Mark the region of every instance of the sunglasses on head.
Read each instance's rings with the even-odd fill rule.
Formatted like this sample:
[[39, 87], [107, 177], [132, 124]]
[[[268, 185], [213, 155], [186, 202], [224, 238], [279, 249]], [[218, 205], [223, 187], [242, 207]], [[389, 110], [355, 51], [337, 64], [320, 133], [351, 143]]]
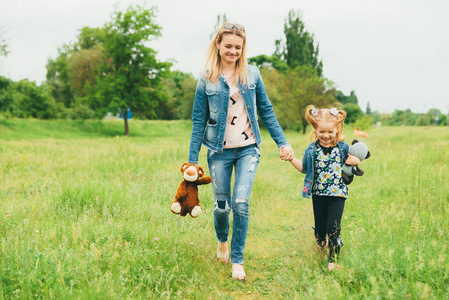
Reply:
[[238, 30], [245, 31], [245, 27], [244, 26], [239, 24], [226, 23], [224, 24], [223, 25], [224, 28], [229, 30], [234, 28], [234, 27], [238, 29]]

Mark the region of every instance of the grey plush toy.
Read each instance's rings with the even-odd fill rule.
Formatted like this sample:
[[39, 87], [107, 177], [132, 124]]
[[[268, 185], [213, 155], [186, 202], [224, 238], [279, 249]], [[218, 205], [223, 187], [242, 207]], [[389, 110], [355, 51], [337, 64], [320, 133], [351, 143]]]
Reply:
[[[365, 143], [361, 142], [357, 141], [359, 140], [354, 139], [349, 149], [348, 153], [352, 155], [357, 157], [361, 161], [370, 157], [370, 153]], [[354, 175], [358, 176], [362, 176], [365, 172], [357, 166], [355, 166], [344, 164], [343, 166], [343, 170], [342, 175], [344, 183], [348, 185], [349, 184], [353, 181], [353, 177]]]

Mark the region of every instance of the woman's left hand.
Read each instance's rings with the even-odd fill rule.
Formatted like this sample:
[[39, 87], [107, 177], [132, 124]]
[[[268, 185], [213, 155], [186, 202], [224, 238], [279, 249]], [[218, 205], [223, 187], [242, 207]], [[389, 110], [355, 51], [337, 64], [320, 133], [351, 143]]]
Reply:
[[289, 146], [285, 146], [280, 149], [280, 158], [285, 161], [291, 161], [293, 159], [294, 155], [294, 153], [291, 147]]
[[348, 157], [346, 161], [344, 162], [348, 165], [358, 166], [360, 162], [360, 159], [355, 156], [354, 156], [350, 154], [348, 154]]

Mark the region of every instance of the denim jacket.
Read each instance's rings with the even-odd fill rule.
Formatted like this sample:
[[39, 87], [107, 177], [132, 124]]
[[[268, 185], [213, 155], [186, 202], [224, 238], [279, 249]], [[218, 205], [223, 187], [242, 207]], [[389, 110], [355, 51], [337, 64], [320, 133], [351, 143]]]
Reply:
[[[202, 144], [212, 151], [222, 152], [226, 127], [227, 123], [227, 118], [230, 95], [230, 89], [224, 77], [221, 74], [216, 84], [206, 79], [204, 75], [200, 75], [195, 94], [192, 116], [193, 125], [192, 129], [189, 153], [189, 163], [193, 163], [198, 164], [198, 159], [200, 150]], [[271, 103], [268, 97], [258, 68], [252, 65], [248, 65], [248, 85], [239, 83], [238, 87], [243, 98], [253, 134], [258, 146], [260, 146], [262, 139], [261, 140], [257, 111], [273, 139], [280, 149], [288, 144], [284, 134], [277, 120]]]
[[[304, 186], [302, 192], [302, 196], [306, 198], [311, 198], [313, 183], [315, 175], [314, 164], [314, 157], [317, 146], [316, 141], [313, 141], [306, 149], [303, 158], [302, 162], [303, 166], [303, 170], [302, 172], [306, 175], [304, 181]], [[349, 145], [344, 141], [339, 141], [337, 145], [340, 151], [341, 162], [342, 166], [348, 157]]]

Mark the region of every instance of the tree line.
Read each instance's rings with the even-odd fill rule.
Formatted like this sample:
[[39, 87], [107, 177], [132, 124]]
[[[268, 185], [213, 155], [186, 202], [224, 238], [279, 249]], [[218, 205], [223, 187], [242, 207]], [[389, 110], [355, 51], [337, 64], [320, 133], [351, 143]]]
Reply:
[[[196, 85], [196, 80], [192, 74], [172, 69], [172, 62], [158, 61], [156, 51], [149, 46], [153, 40], [161, 36], [161, 27], [155, 23], [155, 8], [147, 9], [140, 6], [130, 6], [126, 11], [114, 11], [109, 22], [98, 28], [83, 27], [74, 41], [59, 48], [57, 57], [48, 59], [46, 81], [39, 86], [34, 82], [23, 80], [16, 82], [0, 76], [0, 113], [7, 117], [50, 119], [56, 118], [67, 119], [103, 119], [108, 112], [115, 114], [129, 108], [135, 118], [172, 120], [177, 119], [190, 119]], [[286, 18], [284, 26], [284, 37], [275, 41], [276, 51], [271, 55], [261, 55], [249, 58], [249, 63], [256, 65], [260, 68], [269, 95], [282, 126], [286, 129], [292, 129], [305, 132], [307, 124], [304, 118], [304, 110], [307, 105], [326, 106], [338, 102], [348, 113], [347, 122], [362, 129], [366, 129], [376, 122], [391, 125], [447, 125], [447, 117], [437, 110], [430, 110], [428, 114], [415, 114], [410, 111], [395, 111], [392, 115], [370, 112], [369, 105], [364, 113], [360, 107], [355, 92], [345, 95], [334, 87], [333, 82], [323, 76], [323, 62], [319, 58], [319, 46], [314, 39], [314, 35], [307, 31], [300, 12], [291, 10]], [[0, 32], [0, 55], [7, 56], [7, 45]], [[127, 113], [123, 114], [125, 135], [129, 134]], [[217, 18], [217, 26], [226, 21], [226, 14]]]

